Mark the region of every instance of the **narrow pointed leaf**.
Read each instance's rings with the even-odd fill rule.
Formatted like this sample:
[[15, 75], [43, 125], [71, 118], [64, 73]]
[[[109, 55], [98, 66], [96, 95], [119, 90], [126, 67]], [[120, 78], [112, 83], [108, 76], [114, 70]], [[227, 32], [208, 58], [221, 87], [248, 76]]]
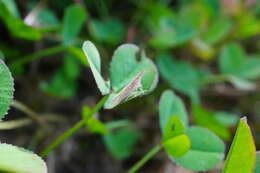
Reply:
[[89, 41], [85, 41], [83, 45], [83, 50], [86, 57], [90, 66], [92, 72], [96, 81], [98, 87], [102, 94], [105, 95], [109, 93], [110, 91], [110, 87], [109, 82], [106, 82], [101, 75], [101, 61], [99, 53], [97, 49], [94, 44]]
[[254, 170], [256, 159], [256, 150], [253, 138], [251, 132], [251, 131], [247, 123], [246, 118], [241, 118], [237, 130], [230, 149], [226, 159], [222, 173], [250, 173]]

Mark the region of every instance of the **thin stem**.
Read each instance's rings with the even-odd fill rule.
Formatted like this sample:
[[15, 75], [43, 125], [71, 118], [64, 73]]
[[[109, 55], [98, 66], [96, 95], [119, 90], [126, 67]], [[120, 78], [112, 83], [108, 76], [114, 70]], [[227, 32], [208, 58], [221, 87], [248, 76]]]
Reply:
[[56, 46], [55, 46], [48, 48], [42, 50], [37, 52], [20, 58], [10, 65], [12, 67], [16, 67], [18, 65], [22, 65], [27, 63], [35, 59], [37, 59], [50, 55], [60, 52], [67, 49], [67, 46], [62, 45], [58, 45]]
[[214, 75], [210, 76], [206, 78], [202, 81], [204, 84], [215, 83], [225, 82], [229, 80], [229, 76], [227, 75]]
[[10, 105], [24, 113], [32, 119], [39, 123], [39, 125], [40, 125], [46, 129], [49, 129], [47, 124], [46, 124], [45, 120], [43, 120], [40, 116], [39, 118], [38, 114], [22, 103], [16, 100], [13, 100], [12, 104]]
[[[79, 129], [85, 125], [87, 121], [86, 119], [82, 119], [69, 129], [66, 131], [60, 136], [51, 143], [47, 148], [43, 150], [40, 154], [41, 157], [46, 157], [48, 154], [50, 152], [62, 143], [68, 138], [78, 131]], [[90, 118], [97, 112], [102, 108], [108, 97], [109, 96], [104, 96], [96, 105], [90, 112], [88, 117]]]
[[161, 150], [162, 146], [159, 144], [158, 144], [152, 148], [144, 157], [131, 167], [129, 171], [126, 173], [134, 173], [138, 170], [148, 161], [156, 154]]

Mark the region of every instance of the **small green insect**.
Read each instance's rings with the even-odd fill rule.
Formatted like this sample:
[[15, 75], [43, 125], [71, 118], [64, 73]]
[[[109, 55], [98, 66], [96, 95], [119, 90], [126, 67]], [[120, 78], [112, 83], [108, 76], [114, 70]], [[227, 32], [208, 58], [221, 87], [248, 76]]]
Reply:
[[0, 119], [2, 119], [7, 112], [11, 103], [13, 98], [14, 88], [14, 82], [11, 74], [8, 68], [3, 61], [3, 60], [0, 59]]

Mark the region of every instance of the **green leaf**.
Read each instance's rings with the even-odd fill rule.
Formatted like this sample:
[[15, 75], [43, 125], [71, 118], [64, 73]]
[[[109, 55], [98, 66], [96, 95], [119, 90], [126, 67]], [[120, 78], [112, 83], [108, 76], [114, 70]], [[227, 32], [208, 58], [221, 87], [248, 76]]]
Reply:
[[77, 5], [70, 5], [70, 6], [66, 8], [64, 17], [63, 18], [63, 27], [62, 32], [63, 44], [68, 45], [70, 45], [74, 43], [76, 38], [78, 35], [86, 19], [86, 13], [84, 9]]
[[202, 40], [206, 42], [204, 43], [210, 44], [214, 44], [218, 42], [223, 40], [226, 35], [227, 35], [230, 30], [232, 25], [230, 20], [223, 16], [219, 17], [215, 20], [214, 20], [212, 24], [210, 24], [206, 31], [203, 33], [202, 34]]
[[[111, 154], [117, 158], [122, 159], [123, 159], [130, 156], [132, 153], [134, 147], [137, 142], [138, 138], [139, 140], [140, 135], [132, 126], [132, 125], [127, 124], [129, 125], [125, 126], [110, 130], [108, 133], [103, 136], [104, 141], [107, 148], [111, 153]], [[109, 124], [108, 122], [107, 127], [109, 130], [110, 123]], [[110, 124], [113, 126], [114, 121]]]
[[51, 9], [47, 8], [44, 8], [40, 10], [36, 17], [36, 26], [39, 26], [41, 28], [45, 28], [58, 27], [59, 23], [59, 21], [55, 14]]
[[49, 83], [45, 82], [40, 83], [40, 88], [47, 93], [53, 96], [63, 99], [67, 99], [75, 95], [76, 92], [78, 87], [77, 78], [80, 72], [80, 69], [79, 64], [77, 60], [74, 55], [70, 54], [67, 54], [64, 59], [64, 61], [63, 66], [59, 69], [57, 71], [50, 82]]
[[171, 58], [172, 57], [168, 54], [163, 54], [156, 58], [159, 70], [161, 74], [163, 79], [164, 79], [169, 83], [171, 87], [183, 93], [189, 95], [193, 102], [198, 103], [199, 101], [199, 96], [198, 94], [199, 90], [202, 86], [202, 79], [205, 75], [200, 71], [189, 64], [184, 62], [179, 62]]
[[17, 18], [11, 14], [4, 4], [0, 1], [0, 17], [3, 21], [12, 35], [18, 38], [30, 40], [37, 40], [41, 39], [42, 35], [40, 31], [36, 29], [25, 24], [22, 19]]
[[137, 46], [130, 44], [124, 44], [117, 49], [114, 53], [112, 61], [110, 65], [110, 71], [111, 83], [113, 91], [110, 95], [104, 107], [107, 109], [111, 109], [122, 102], [135, 98], [135, 97], [147, 94], [153, 91], [157, 84], [158, 80], [158, 74], [157, 69], [153, 62], [142, 52], [140, 61], [137, 61], [137, 51], [139, 50]]
[[168, 120], [165, 126], [164, 127], [162, 134], [163, 132], [163, 141], [165, 141], [171, 138], [173, 138], [180, 135], [184, 134], [185, 130], [185, 128], [183, 124], [180, 119], [176, 116], [172, 115]]
[[214, 115], [217, 121], [218, 121], [222, 124], [227, 127], [235, 126], [237, 123], [239, 119], [239, 117], [235, 114], [227, 112], [215, 112]]
[[12, 101], [14, 92], [14, 82], [10, 72], [8, 68], [5, 64], [1, 58], [0, 60], [0, 119], [4, 117], [4, 116], [7, 112]]
[[256, 165], [255, 163], [256, 166], [254, 170], [254, 173], [260, 173], [260, 153], [259, 150], [256, 154]]
[[102, 94], [103, 95], [105, 95], [109, 93], [110, 91], [110, 83], [109, 81], [105, 81], [101, 75], [101, 61], [99, 53], [97, 49], [93, 43], [89, 41], [85, 41], [83, 44], [83, 50], [86, 57], [90, 66], [92, 72], [96, 81], [98, 87]]
[[228, 128], [224, 125], [219, 122], [214, 115], [214, 113], [208, 111], [201, 107], [202, 106], [197, 105], [193, 105], [192, 107], [192, 111], [193, 119], [196, 125], [198, 125], [207, 128], [218, 135], [219, 136], [224, 139], [227, 140], [230, 138], [230, 133]]
[[153, 37], [150, 41], [150, 44], [154, 47], [158, 49], [165, 49], [178, 46], [183, 44], [190, 40], [190, 39], [194, 37], [195, 33], [195, 31], [191, 28], [187, 26], [181, 22], [176, 22], [174, 19], [170, 18], [164, 18], [160, 20], [160, 24], [159, 29], [157, 26], [157, 30], [153, 33]]
[[226, 159], [222, 173], [251, 173], [253, 170], [255, 166], [256, 158], [256, 150], [253, 138], [249, 127], [247, 123], [246, 118], [241, 118], [237, 130], [230, 149]]
[[107, 18], [109, 19], [101, 20], [92, 20], [90, 24], [90, 29], [91, 33], [96, 40], [103, 42], [112, 44], [116, 44], [122, 41], [125, 33], [125, 29], [123, 24], [121, 21], [114, 18]]
[[4, 3], [6, 7], [11, 14], [13, 16], [17, 18], [19, 18], [20, 15], [18, 10], [16, 4], [15, 0], [1, 0], [2, 2], [3, 3]]
[[186, 110], [184, 105], [181, 99], [171, 91], [169, 90], [165, 90], [161, 96], [159, 104], [160, 123], [160, 126], [163, 133], [164, 133], [164, 130], [168, 122], [171, 118], [171, 117], [176, 116], [180, 119], [185, 127], [189, 126], [188, 125], [188, 119]]
[[162, 144], [167, 154], [172, 157], [175, 158], [179, 157], [187, 153], [190, 148], [190, 141], [188, 137], [184, 134], [185, 130], [185, 128], [183, 124], [180, 119], [176, 116], [172, 115], [168, 120], [164, 128], [162, 134], [163, 132]]
[[190, 147], [191, 146], [190, 141], [187, 135], [183, 134], [175, 137], [173, 137], [169, 139], [164, 142], [163, 141], [163, 146], [166, 152], [169, 156], [174, 158], [178, 158], [182, 156], [189, 151]]
[[86, 126], [87, 130], [92, 133], [104, 134], [108, 133], [107, 129], [105, 125], [105, 124], [98, 120], [92, 117], [93, 118], [91, 118], [87, 121]]
[[260, 68], [259, 70], [260, 62], [260, 57], [258, 56], [247, 56], [242, 48], [238, 45], [233, 43], [233, 44], [226, 45], [222, 50], [221, 53], [219, 60], [220, 69], [223, 74], [227, 74], [235, 76], [235, 78], [241, 78], [241, 80], [252, 80], [256, 79], [260, 77]]
[[0, 144], [0, 171], [3, 172], [22, 173], [47, 173], [47, 168], [45, 163], [40, 157], [33, 153], [22, 148], [19, 148], [15, 146], [7, 144]]
[[177, 164], [183, 167], [193, 171], [204, 171], [212, 169], [224, 158], [224, 154], [225, 146], [221, 139], [218, 138], [215, 134], [208, 130], [204, 128], [200, 127], [192, 127], [188, 129], [187, 128], [186, 134], [189, 138], [191, 142], [191, 149], [184, 155], [178, 158], [174, 159]]

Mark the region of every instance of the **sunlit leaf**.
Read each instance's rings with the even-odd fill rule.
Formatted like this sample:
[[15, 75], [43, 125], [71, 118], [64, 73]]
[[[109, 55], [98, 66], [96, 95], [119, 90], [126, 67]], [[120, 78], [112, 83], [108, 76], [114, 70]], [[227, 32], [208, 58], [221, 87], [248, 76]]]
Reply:
[[3, 172], [22, 173], [47, 173], [47, 168], [45, 162], [38, 156], [30, 151], [28, 151], [22, 148], [7, 144], [0, 144], [0, 171]]
[[251, 132], [251, 131], [247, 123], [246, 118], [241, 118], [235, 136], [226, 159], [222, 173], [251, 173], [253, 170], [255, 166], [256, 158], [256, 150], [253, 138]]
[[173, 159], [175, 162], [182, 167], [186, 168], [193, 171], [204, 171], [212, 169], [224, 158], [224, 154], [225, 146], [223, 142], [216, 135], [210, 131], [204, 128], [200, 127], [192, 127], [188, 129], [187, 128], [186, 134], [189, 138], [191, 142], [191, 147], [189, 151], [184, 155], [178, 158]]
[[166, 152], [169, 156], [174, 158], [178, 158], [182, 156], [189, 151], [190, 147], [191, 146], [190, 141], [187, 135], [183, 134], [176, 136], [169, 139], [163, 142], [163, 146]]
[[14, 84], [13, 79], [10, 72], [8, 68], [5, 64], [1, 58], [0, 61], [0, 119], [4, 117], [4, 116], [7, 112], [12, 101], [14, 92]]

